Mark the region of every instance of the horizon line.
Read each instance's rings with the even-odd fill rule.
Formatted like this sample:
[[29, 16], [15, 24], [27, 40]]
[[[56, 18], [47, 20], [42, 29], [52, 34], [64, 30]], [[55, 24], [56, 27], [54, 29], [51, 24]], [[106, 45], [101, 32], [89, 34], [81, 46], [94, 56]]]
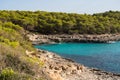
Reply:
[[75, 12], [71, 12], [59, 11], [53, 11], [41, 10], [23, 10], [11, 9], [0, 9], [0, 11], [28, 11], [35, 12], [39, 11], [44, 12], [50, 12], [61, 13], [74, 14], [92, 14], [103, 13], [111, 11], [118, 12], [120, 12], [119, 10], [108, 10], [99, 12], [89, 13], [85, 13]]

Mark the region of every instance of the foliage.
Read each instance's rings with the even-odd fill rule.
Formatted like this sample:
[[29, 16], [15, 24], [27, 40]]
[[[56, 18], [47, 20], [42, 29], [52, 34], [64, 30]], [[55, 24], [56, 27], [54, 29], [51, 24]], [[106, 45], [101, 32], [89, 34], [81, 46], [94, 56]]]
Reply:
[[[32, 71], [32, 65], [29, 64], [31, 63], [24, 62], [21, 60], [20, 59], [18, 55], [15, 55], [7, 54], [5, 59], [6, 63], [7, 66], [11, 67], [20, 72], [24, 72], [28, 74], [32, 75], [36, 74]], [[19, 64], [18, 65], [18, 63], [19, 63]]]
[[[33, 64], [33, 62], [30, 62], [28, 59], [27, 61], [28, 56], [26, 56], [25, 52], [26, 50], [30, 51], [34, 51], [35, 50], [32, 46], [32, 44], [27, 40], [29, 39], [27, 39], [25, 34], [27, 33], [21, 26], [10, 21], [15, 21], [12, 19], [18, 19], [20, 18], [13, 16], [15, 15], [11, 15], [14, 13], [10, 13], [10, 15], [7, 13], [3, 11], [3, 13], [0, 12], [1, 16], [0, 14], [0, 80], [39, 80], [40, 78], [41, 77], [36, 77], [38, 78], [34, 77], [40, 73], [38, 72], [41, 67], [42, 66], [36, 66], [38, 61], [38, 63], [42, 62], [38, 59], [36, 60], [32, 58], [30, 59], [33, 61], [37, 61], [37, 62]], [[23, 61], [23, 57], [27, 59], [25, 59]]]
[[39, 11], [33, 12], [29, 11], [0, 11], [0, 20], [4, 22], [5, 22], [4, 26], [11, 27], [12, 29], [19, 30], [22, 32], [24, 31], [20, 28], [20, 26], [27, 30], [36, 32], [44, 34], [96, 34], [113, 33], [120, 33], [120, 12], [118, 11], [109, 11], [104, 13], [100, 13], [91, 15], [84, 14], [80, 14], [70, 13], [72, 14], [64, 13], [49, 12]]
[[14, 70], [10, 68], [6, 68], [2, 70], [0, 76], [0, 80], [31, 80], [31, 77], [27, 75], [23, 75], [22, 73], [22, 75], [17, 73], [18, 72], [12, 71]]
[[25, 58], [23, 59], [28, 59], [26, 60], [34, 65], [37, 64], [36, 66], [38, 66], [42, 67], [44, 64], [45, 63], [41, 61], [40, 62], [38, 58], [34, 57], [32, 58]]

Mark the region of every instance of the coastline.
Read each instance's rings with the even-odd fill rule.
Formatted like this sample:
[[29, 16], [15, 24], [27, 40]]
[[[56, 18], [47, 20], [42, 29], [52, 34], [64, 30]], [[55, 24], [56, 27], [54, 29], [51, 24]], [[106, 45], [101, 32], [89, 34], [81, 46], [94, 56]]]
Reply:
[[44, 61], [45, 62], [45, 66], [43, 67], [41, 71], [42, 71], [42, 73], [50, 79], [47, 80], [120, 80], [120, 74], [114, 73], [109, 72], [105, 71], [95, 68], [90, 68], [83, 65], [79, 63], [77, 63], [70, 59], [64, 58], [60, 56], [55, 53], [50, 52], [43, 50], [37, 49], [38, 52], [40, 52], [40, 59]]
[[[50, 52], [43, 50], [38, 49], [36, 50], [40, 53], [39, 56], [40, 60], [44, 62], [45, 62], [45, 66], [41, 69], [42, 74], [45, 74], [43, 75], [49, 79], [47, 80], [120, 80], [120, 74], [114, 73], [109, 72], [94, 68], [90, 68], [83, 65], [79, 63], [77, 63], [70, 59], [66, 58], [64, 58], [60, 56], [55, 53]], [[33, 42], [33, 45], [46, 44], [51, 44], [63, 42], [71, 42], [71, 40], [72, 39], [73, 41], [72, 42], [77, 42], [75, 41], [74, 41], [72, 37], [71, 39], [70, 36], [66, 39], [70, 39], [70, 41], [65, 41], [63, 40], [67, 37], [67, 34], [65, 38], [65, 34], [64, 36], [59, 35], [41, 35], [29, 34], [28, 36], [30, 41]], [[109, 38], [100, 40], [98, 38], [97, 36], [97, 40], [99, 40], [97, 43], [103, 43], [103, 42], [105, 43], [109, 41], [111, 42], [116, 41], [118, 41], [120, 39], [120, 35], [115, 35], [115, 34], [108, 37], [108, 34], [107, 37]], [[61, 40], [62, 41], [55, 41], [57, 38], [57, 40], [61, 39], [59, 38], [62, 37]], [[94, 43], [94, 39], [91, 39], [91, 43], [93, 41]], [[110, 39], [108, 39], [112, 36], [114, 36]], [[78, 38], [80, 41], [78, 42], [80, 42], [82, 41]], [[56, 39], [55, 38], [53, 37], [56, 37]], [[85, 39], [86, 40], [88, 37]], [[57, 37], [55, 36], [59, 36]], [[75, 38], [76, 38], [75, 36], [74, 40]], [[86, 42], [88, 42], [87, 40]], [[102, 36], [103, 38], [103, 35]]]
[[51, 44], [58, 43], [67, 42], [71, 42], [86, 43], [114, 43], [114, 41], [120, 41], [120, 34], [107, 34], [95, 35], [83, 34], [85, 35], [78, 34], [80, 35], [69, 35], [65, 34], [59, 35], [49, 35], [35, 34], [28, 34], [27, 37], [28, 35], [29, 39], [32, 43], [33, 44], [35, 45], [40, 44]]

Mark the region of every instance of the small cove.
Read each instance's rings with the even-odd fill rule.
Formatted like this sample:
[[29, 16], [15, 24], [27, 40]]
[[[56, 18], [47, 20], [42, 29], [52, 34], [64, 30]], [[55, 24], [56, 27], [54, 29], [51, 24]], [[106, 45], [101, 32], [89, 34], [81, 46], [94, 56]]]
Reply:
[[53, 52], [66, 58], [69, 58], [73, 60], [86, 66], [96, 68], [107, 71], [116, 73], [120, 73], [120, 42], [118, 42], [110, 44], [106, 43], [68, 43], [52, 44], [48, 44], [36, 45], [35, 48], [46, 50], [52, 52]]

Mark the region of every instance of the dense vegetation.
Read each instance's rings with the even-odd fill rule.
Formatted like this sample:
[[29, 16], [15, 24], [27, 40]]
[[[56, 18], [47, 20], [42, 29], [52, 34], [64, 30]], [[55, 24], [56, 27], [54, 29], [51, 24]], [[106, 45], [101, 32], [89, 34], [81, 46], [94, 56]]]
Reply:
[[38, 57], [31, 58], [27, 56], [25, 52], [26, 52], [26, 50], [30, 51], [34, 51], [37, 55], [37, 51], [36, 53], [35, 50], [24, 35], [25, 35], [26, 32], [25, 32], [23, 28], [18, 25], [12, 24], [14, 23], [7, 21], [9, 22], [5, 21], [5, 22], [0, 21], [0, 80], [42, 80], [38, 77], [35, 76], [39, 73], [39, 70], [43, 64], [44, 63], [37, 58]]
[[27, 30], [45, 34], [96, 34], [113, 33], [120, 33], [120, 12], [118, 11], [111, 11], [103, 13], [93, 14], [94, 15], [82, 14], [69, 13], [71, 14], [65, 13], [48, 12], [38, 11], [34, 12], [28, 11], [0, 11], [0, 20], [4, 22], [10, 22], [12, 23], [20, 26]]

